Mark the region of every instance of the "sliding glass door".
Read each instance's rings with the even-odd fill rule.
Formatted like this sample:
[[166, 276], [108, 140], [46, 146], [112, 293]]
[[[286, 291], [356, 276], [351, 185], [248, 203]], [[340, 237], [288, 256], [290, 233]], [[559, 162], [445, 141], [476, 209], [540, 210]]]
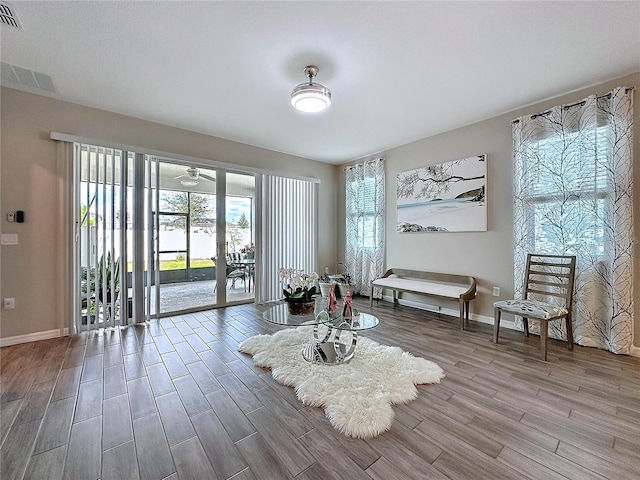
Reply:
[[179, 163], [164, 158], [159, 164], [158, 220], [156, 258], [159, 274], [157, 291], [160, 299], [160, 315], [253, 301], [255, 289], [255, 179], [253, 175], [241, 174]]
[[254, 176], [183, 164], [173, 160], [86, 144], [74, 144], [74, 283], [75, 331], [138, 323], [160, 316], [252, 301], [255, 295], [255, 215], [256, 197]]
[[215, 170], [194, 167], [163, 159], [159, 164], [158, 210], [156, 262], [158, 266], [158, 292], [160, 300], [160, 314], [165, 314], [213, 307], [217, 305], [215, 293], [215, 287], [216, 213], [217, 174]]
[[225, 225], [224, 248], [226, 266], [225, 271], [225, 297], [227, 303], [243, 302], [255, 299], [255, 210], [256, 184], [254, 175], [226, 172], [226, 188], [224, 202], [224, 221]]

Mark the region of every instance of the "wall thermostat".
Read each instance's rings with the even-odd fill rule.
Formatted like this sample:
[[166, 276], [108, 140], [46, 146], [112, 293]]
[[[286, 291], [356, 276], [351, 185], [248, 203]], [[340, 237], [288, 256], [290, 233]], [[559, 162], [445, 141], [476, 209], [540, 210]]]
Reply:
[[17, 223], [23, 223], [24, 221], [24, 211], [20, 210], [17, 210], [15, 216]]

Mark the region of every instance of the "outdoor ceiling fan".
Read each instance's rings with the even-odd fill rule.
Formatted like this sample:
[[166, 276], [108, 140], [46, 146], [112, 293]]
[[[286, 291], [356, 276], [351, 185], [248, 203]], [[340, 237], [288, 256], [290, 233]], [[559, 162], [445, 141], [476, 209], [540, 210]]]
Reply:
[[186, 169], [186, 174], [181, 175], [174, 178], [178, 179], [182, 179], [180, 181], [183, 186], [196, 186], [201, 178], [212, 182], [216, 182], [216, 179], [212, 176], [200, 173], [199, 169], [194, 167], [190, 167]]

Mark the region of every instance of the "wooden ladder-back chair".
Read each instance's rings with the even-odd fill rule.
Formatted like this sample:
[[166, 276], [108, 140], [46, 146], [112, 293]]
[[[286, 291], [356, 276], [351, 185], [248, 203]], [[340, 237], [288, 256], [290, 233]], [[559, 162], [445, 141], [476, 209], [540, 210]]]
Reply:
[[[541, 359], [545, 362], [547, 357], [548, 322], [564, 318], [566, 322], [567, 341], [569, 350], [573, 350], [573, 335], [571, 315], [572, 312], [576, 256], [528, 254], [527, 259], [522, 300], [507, 300], [494, 303], [494, 329], [493, 342], [498, 344], [499, 326], [502, 311], [523, 317], [524, 334], [529, 337], [529, 320], [536, 320], [540, 322]], [[562, 304], [548, 303], [549, 296], [560, 299]]]

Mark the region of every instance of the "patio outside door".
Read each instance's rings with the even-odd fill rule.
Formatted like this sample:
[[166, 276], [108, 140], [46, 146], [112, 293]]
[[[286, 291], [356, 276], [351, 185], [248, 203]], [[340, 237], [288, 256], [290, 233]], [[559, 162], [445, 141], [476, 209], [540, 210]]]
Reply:
[[255, 176], [228, 172], [222, 170], [186, 165], [163, 159], [158, 164], [159, 177], [158, 190], [151, 195], [157, 197], [156, 232], [153, 239], [153, 249], [158, 270], [156, 292], [160, 299], [159, 308], [160, 316], [252, 301], [255, 294], [254, 256], [255, 206]]
[[161, 316], [253, 301], [255, 294], [254, 256], [255, 230], [255, 176], [183, 164], [167, 159], [92, 145], [76, 143], [74, 147], [73, 171], [73, 198], [74, 248], [72, 269], [74, 285], [74, 328], [78, 331], [138, 323]]

